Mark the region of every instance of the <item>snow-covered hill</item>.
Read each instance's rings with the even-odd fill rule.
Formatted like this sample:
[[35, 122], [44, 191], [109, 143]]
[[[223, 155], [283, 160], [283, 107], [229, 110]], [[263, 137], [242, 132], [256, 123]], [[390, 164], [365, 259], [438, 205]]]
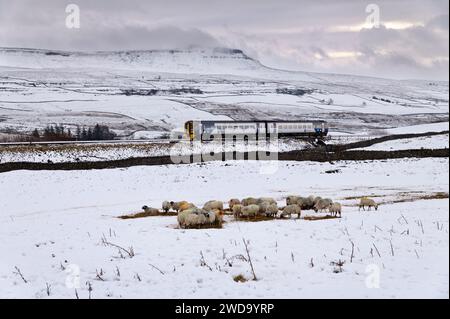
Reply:
[[265, 68], [259, 62], [250, 58], [240, 50], [221, 48], [182, 50], [159, 50], [137, 51], [92, 52], [69, 52], [49, 50], [6, 48], [0, 48], [0, 66], [39, 69], [61, 69], [84, 68], [130, 70], [175, 73], [193, 73], [208, 74], [215, 73], [232, 74], [237, 73], [241, 74]]
[[0, 133], [29, 132], [35, 128], [41, 129], [48, 124], [62, 123], [70, 127], [100, 123], [108, 125], [122, 136], [136, 138], [159, 135], [180, 127], [188, 120], [223, 119], [321, 119], [329, 121], [333, 133], [371, 134], [394, 128], [448, 121], [448, 82], [403, 81], [345, 75], [285, 71], [268, 68], [239, 50], [224, 48], [154, 51], [94, 52], [70, 52], [30, 49], [0, 48]]

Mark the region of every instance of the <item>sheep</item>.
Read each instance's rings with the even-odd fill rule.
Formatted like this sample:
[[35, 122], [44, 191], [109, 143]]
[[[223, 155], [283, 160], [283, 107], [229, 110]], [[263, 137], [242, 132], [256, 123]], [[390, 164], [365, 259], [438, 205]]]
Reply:
[[330, 212], [332, 216], [337, 216], [341, 217], [342, 207], [342, 205], [340, 203], [336, 202], [329, 207], [329, 212]]
[[185, 227], [198, 227], [207, 223], [208, 220], [205, 214], [201, 213], [197, 214], [196, 213], [192, 214], [188, 214], [185, 220]]
[[242, 211], [243, 206], [240, 204], [235, 204], [232, 209], [234, 217], [237, 218], [241, 217]]
[[306, 210], [313, 209], [313, 208], [315, 204], [315, 197], [313, 196], [306, 197], [296, 196], [288, 196], [288, 199], [287, 197], [286, 202], [287, 206], [291, 205], [295, 205], [293, 204], [300, 206], [302, 210]]
[[242, 205], [245, 206], [256, 205], [258, 200], [255, 198], [250, 197], [243, 199], [241, 202]]
[[260, 208], [258, 213], [261, 214], [265, 214], [267, 209], [271, 204], [268, 202], [262, 202], [258, 204], [259, 208]]
[[166, 201], [165, 200], [162, 204], [162, 210], [166, 213], [168, 213], [170, 211], [171, 207], [171, 206], [170, 202]]
[[275, 216], [278, 212], [278, 206], [276, 202], [270, 202], [264, 201], [266, 202], [263, 202], [258, 205], [260, 209], [259, 212], [259, 214], [269, 216]]
[[258, 205], [254, 204], [253, 204], [251, 205], [250, 205], [242, 207], [241, 214], [246, 217], [249, 218], [250, 218], [250, 216], [256, 217], [259, 212], [260, 208]]
[[202, 213], [206, 218], [206, 223], [209, 224], [214, 224], [218, 218], [219, 216], [219, 212], [213, 211], [206, 211]]
[[[211, 223], [215, 223], [213, 222], [218, 221], [221, 223], [223, 222], [223, 211], [221, 210], [215, 209], [210, 212], [211, 214], [212, 212], [215, 216], [215, 220]], [[208, 212], [207, 214], [209, 214]]]
[[276, 214], [277, 216], [279, 210], [277, 204], [271, 204], [266, 208], [265, 215], [269, 217], [276, 217]]
[[[207, 213], [206, 211], [196, 208], [190, 208], [179, 213], [177, 218], [179, 224], [182, 228], [195, 226], [197, 222], [198, 223], [203, 222], [201, 223], [206, 223], [206, 215]], [[192, 215], [196, 215], [194, 216], [202, 215], [205, 217], [205, 218], [204, 218], [188, 217]]]
[[142, 208], [146, 214], [150, 215], [151, 216], [155, 216], [159, 215], [160, 211], [158, 209], [149, 207], [145, 205], [145, 206], [142, 207]]
[[228, 205], [229, 203], [229, 208], [232, 212], [233, 211], [233, 207], [236, 205], [240, 205], [241, 203], [242, 202], [238, 199], [230, 199]]
[[277, 203], [275, 199], [268, 197], [262, 197], [257, 199], [257, 203], [255, 203], [259, 205], [263, 203], [275, 204]]
[[286, 198], [286, 204], [287, 206], [297, 204], [297, 202], [302, 198], [299, 196], [295, 196], [291, 195]]
[[309, 210], [314, 208], [314, 201], [315, 197], [311, 195], [312, 196], [307, 197], [302, 199], [301, 209], [304, 210]]
[[176, 202], [172, 202], [174, 201], [170, 202], [171, 207], [178, 213], [178, 212], [186, 210], [191, 208], [195, 208], [196, 206], [193, 204], [186, 201]]
[[204, 210], [209, 211], [217, 209], [218, 210], [223, 211], [223, 202], [214, 200], [210, 201], [208, 201], [203, 207]]
[[325, 210], [329, 209], [333, 202], [331, 199], [321, 199], [315, 204], [314, 209], [314, 210], [317, 214], [317, 212], [322, 212]]
[[374, 201], [374, 200], [367, 197], [362, 197], [359, 204], [359, 210], [360, 212], [361, 208], [365, 211], [365, 206], [369, 206], [368, 207], [369, 212], [373, 206], [377, 212], [378, 208], [379, 205]]
[[301, 210], [300, 206], [296, 204], [292, 204], [287, 206], [282, 210], [281, 217], [282, 218], [289, 216], [290, 219], [292, 216], [292, 214], [297, 214], [298, 218], [302, 217], [301, 216]]
[[316, 196], [315, 198], [314, 196], [313, 204], [316, 205], [321, 199], [322, 201], [322, 197], [318, 196]]
[[208, 211], [194, 207], [180, 212], [177, 217], [178, 223], [181, 228], [198, 228], [203, 225], [207, 225], [220, 224], [222, 223], [223, 216], [221, 210], [214, 210]]

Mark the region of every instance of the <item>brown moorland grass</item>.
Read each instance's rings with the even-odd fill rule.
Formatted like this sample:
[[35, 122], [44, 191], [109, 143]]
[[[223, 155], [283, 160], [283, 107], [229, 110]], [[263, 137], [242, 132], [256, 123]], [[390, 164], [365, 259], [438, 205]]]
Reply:
[[125, 220], [130, 219], [135, 219], [151, 217], [173, 217], [178, 215], [178, 214], [174, 212], [164, 213], [166, 212], [161, 212], [158, 214], [152, 214], [144, 212], [139, 212], [139, 213], [123, 215], [117, 217], [117, 218]]
[[331, 219], [339, 219], [340, 217], [333, 216], [329, 215], [324, 215], [326, 216], [305, 216], [303, 219], [303, 220], [310, 221], [330, 220]]

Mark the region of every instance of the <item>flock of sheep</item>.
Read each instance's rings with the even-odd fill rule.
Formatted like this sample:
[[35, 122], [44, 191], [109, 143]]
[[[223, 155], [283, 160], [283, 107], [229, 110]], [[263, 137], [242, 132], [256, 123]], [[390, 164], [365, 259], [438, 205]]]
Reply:
[[[303, 197], [299, 196], [288, 196], [286, 199], [286, 207], [279, 208], [276, 200], [270, 197], [254, 198], [250, 197], [242, 200], [236, 199], [229, 200], [228, 205], [228, 211], [232, 212], [236, 219], [245, 218], [249, 220], [259, 216], [277, 218], [292, 218], [293, 215], [300, 219], [303, 210], [313, 210], [316, 212], [326, 212], [335, 217], [342, 217], [342, 205], [327, 198], [323, 198], [316, 196]], [[195, 205], [186, 201], [175, 202], [164, 201], [162, 204], [162, 209], [166, 214], [172, 210], [176, 212], [178, 217], [178, 223], [181, 228], [195, 228], [221, 226], [223, 221], [224, 205], [222, 201], [213, 200], [205, 203], [203, 207], [199, 208]], [[372, 208], [378, 209], [378, 204], [372, 199], [365, 197], [360, 199], [359, 210], [367, 208], [370, 210]], [[143, 209], [146, 214], [156, 216], [160, 213], [159, 209], [144, 206]]]

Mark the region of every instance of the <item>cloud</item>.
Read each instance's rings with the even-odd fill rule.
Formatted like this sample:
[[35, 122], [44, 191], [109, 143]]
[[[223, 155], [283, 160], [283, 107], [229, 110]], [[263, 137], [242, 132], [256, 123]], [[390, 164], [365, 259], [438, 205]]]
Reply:
[[139, 50], [162, 49], [183, 49], [193, 47], [216, 47], [220, 45], [212, 36], [198, 29], [183, 29], [173, 26], [162, 26], [151, 29], [144, 26], [132, 26], [106, 27], [93, 32], [82, 28], [74, 34], [69, 31], [65, 32], [65, 40], [57, 39], [52, 43], [48, 43], [53, 47], [62, 47], [58, 43], [65, 43], [65, 47], [83, 50]]
[[355, 0], [321, 0], [282, 0], [227, 0], [154, 0], [150, 1], [136, 0], [72, 0], [81, 7], [81, 30], [69, 30], [64, 26], [66, 1], [54, 0], [24, 0], [18, 1], [0, 0], [0, 46], [33, 47], [72, 50], [104, 50], [171, 49], [195, 46], [199, 47], [226, 46], [242, 49], [252, 56], [273, 67], [320, 72], [337, 72], [401, 78], [415, 77], [448, 80], [449, 22], [448, 9], [448, 0], [377, 0], [380, 10], [382, 27], [377, 29], [363, 28], [366, 24], [366, 2]]
[[427, 23], [427, 27], [432, 29], [444, 31], [449, 31], [449, 15], [447, 14], [443, 15], [436, 16]]

